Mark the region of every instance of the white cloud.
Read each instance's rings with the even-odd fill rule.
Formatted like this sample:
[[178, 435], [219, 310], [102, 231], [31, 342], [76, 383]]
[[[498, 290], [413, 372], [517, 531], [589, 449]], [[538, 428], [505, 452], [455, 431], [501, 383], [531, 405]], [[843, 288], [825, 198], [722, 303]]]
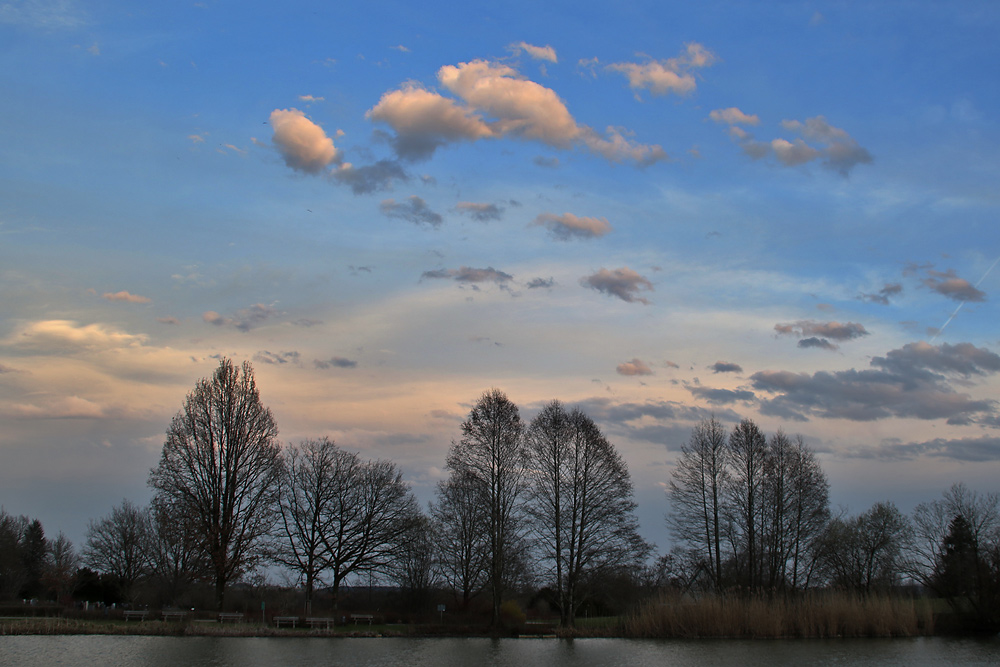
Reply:
[[141, 304], [152, 302], [150, 298], [143, 296], [129, 293], [128, 291], [120, 291], [116, 293], [106, 292], [101, 296], [106, 300]]
[[653, 375], [653, 371], [646, 362], [634, 357], [631, 361], [621, 363], [616, 368], [616, 372], [621, 375], [628, 376], [640, 376]]
[[696, 87], [695, 77], [689, 70], [711, 66], [717, 57], [698, 43], [689, 43], [684, 51], [680, 56], [662, 61], [651, 59], [644, 63], [615, 63], [607, 66], [608, 70], [620, 72], [628, 78], [630, 87], [636, 90], [647, 89], [654, 95], [665, 95], [670, 93], [685, 95], [693, 91]]
[[710, 112], [710, 118], [717, 123], [721, 123], [731, 125], [751, 125], [755, 126], [759, 124], [760, 120], [756, 114], [748, 115], [735, 106], [730, 108], [714, 110]]
[[317, 173], [330, 164], [339, 160], [339, 153], [332, 140], [321, 127], [305, 117], [304, 113], [296, 109], [275, 109], [270, 116], [270, 122], [274, 130], [274, 141], [286, 164], [293, 169], [309, 173]]
[[84, 325], [72, 320], [46, 320], [26, 324], [17, 329], [4, 341], [4, 345], [13, 347], [19, 350], [35, 352], [70, 352], [78, 350], [96, 350], [135, 347], [143, 345], [148, 337], [143, 334], [131, 334], [113, 328], [109, 325], [97, 323]]
[[509, 48], [517, 54], [522, 50], [534, 59], [543, 60], [553, 63], [557, 63], [558, 61], [556, 52], [554, 48], [548, 45], [541, 47], [532, 45], [522, 41], [522, 42], [510, 45]]
[[580, 217], [568, 212], [561, 215], [550, 213], [543, 213], [536, 217], [533, 224], [547, 227], [555, 237], [561, 240], [569, 240], [573, 238], [594, 238], [602, 236], [612, 231], [612, 227], [606, 218], [588, 217]]

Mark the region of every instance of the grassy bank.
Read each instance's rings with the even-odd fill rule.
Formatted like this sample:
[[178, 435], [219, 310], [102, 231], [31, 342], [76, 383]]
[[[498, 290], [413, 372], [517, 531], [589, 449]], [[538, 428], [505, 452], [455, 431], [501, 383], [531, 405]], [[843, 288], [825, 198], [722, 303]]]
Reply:
[[214, 622], [192, 621], [130, 621], [59, 618], [1, 618], [0, 623], [0, 635], [67, 635], [71, 634], [102, 635], [202, 636], [261, 637], [299, 637], [310, 636], [351, 637], [408, 636], [412, 634], [409, 626], [359, 626], [347, 625], [326, 629], [293, 628], [285, 627], [279, 628], [252, 623], [222, 624]]
[[785, 638], [882, 637], [912, 636], [933, 634], [934, 625], [932, 610], [928, 601], [893, 597], [829, 593], [790, 598], [781, 598], [708, 596], [696, 599], [665, 595], [648, 602], [623, 621], [622, 634], [628, 638]]

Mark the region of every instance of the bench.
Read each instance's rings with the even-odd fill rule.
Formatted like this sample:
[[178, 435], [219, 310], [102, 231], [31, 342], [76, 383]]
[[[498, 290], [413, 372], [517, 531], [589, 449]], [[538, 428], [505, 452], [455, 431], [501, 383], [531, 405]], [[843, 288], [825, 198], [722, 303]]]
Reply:
[[373, 614], [350, 614], [351, 618], [354, 622], [355, 625], [357, 625], [359, 620], [366, 620], [369, 626], [371, 625], [374, 618]]
[[335, 619], [328, 617], [306, 617], [306, 623], [313, 629], [320, 627], [324, 627], [329, 629], [335, 625]]
[[276, 627], [281, 627], [283, 624], [288, 625], [290, 624], [292, 628], [295, 628], [298, 621], [299, 621], [299, 617], [295, 616], [274, 616], [273, 619], [275, 623]]
[[239, 612], [221, 612], [218, 614], [219, 622], [223, 623], [227, 621], [236, 622], [241, 622], [244, 618], [244, 614]]
[[188, 612], [177, 610], [165, 610], [161, 612], [163, 621], [178, 620], [183, 620], [186, 616]]
[[126, 610], [123, 612], [125, 621], [128, 621], [132, 619], [137, 619], [141, 621], [146, 620], [149, 612], [146, 610]]

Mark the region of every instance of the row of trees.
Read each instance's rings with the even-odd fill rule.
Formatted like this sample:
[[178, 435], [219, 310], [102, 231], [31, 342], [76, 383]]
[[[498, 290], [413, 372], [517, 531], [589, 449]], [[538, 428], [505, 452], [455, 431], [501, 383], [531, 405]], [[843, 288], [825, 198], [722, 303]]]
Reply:
[[447, 457], [448, 478], [440, 483], [428, 513], [422, 512], [395, 464], [386, 460], [366, 460], [324, 438], [281, 449], [273, 416], [260, 400], [250, 365], [223, 360], [212, 377], [200, 380], [170, 424], [159, 465], [150, 472], [149, 483], [155, 493], [149, 508], [140, 509], [126, 502], [89, 527], [85, 560], [114, 575], [127, 595], [140, 579], [155, 579], [168, 599], [194, 580], [212, 581], [217, 605], [223, 608], [227, 587], [263, 563], [280, 564], [297, 575], [304, 589], [309, 614], [316, 588], [323, 584], [336, 597], [342, 582], [357, 575], [392, 579], [415, 597], [437, 585], [452, 589], [463, 607], [482, 594], [491, 602], [493, 623], [499, 623], [503, 599], [517, 586], [537, 578], [550, 587], [565, 624], [571, 625], [595, 578], [621, 567], [641, 567], [651, 548], [639, 537], [631, 481], [623, 459], [588, 416], [552, 401], [529, 425], [522, 422], [517, 406], [498, 390], [487, 391], [473, 407]]

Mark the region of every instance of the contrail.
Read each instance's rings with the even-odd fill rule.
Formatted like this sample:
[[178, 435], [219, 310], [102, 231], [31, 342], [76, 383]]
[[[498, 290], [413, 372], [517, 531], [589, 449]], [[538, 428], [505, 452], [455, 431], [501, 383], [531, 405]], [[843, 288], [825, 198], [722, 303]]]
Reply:
[[[930, 339], [930, 342], [934, 342], [941, 334], [948, 325], [957, 315], [964, 305], [966, 301], [962, 301], [952, 314]], [[1000, 257], [998, 257], [983, 275], [975, 285], [976, 289], [981, 284], [1000, 261]]]

